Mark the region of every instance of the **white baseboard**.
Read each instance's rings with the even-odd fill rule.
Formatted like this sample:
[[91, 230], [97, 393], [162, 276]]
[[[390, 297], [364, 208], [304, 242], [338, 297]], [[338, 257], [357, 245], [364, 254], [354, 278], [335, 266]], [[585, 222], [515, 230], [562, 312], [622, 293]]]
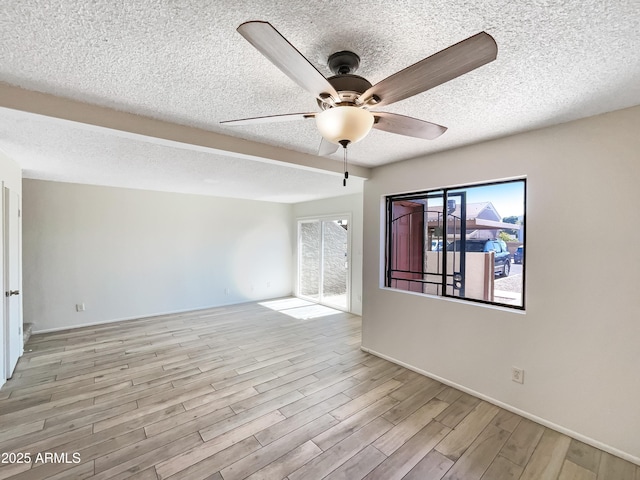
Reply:
[[640, 466], [640, 458], [615, 448], [562, 426], [510, 405], [441, 377], [413, 366], [389, 356], [362, 346], [360, 350], [384, 359], [452, 387], [493, 404], [511, 412], [575, 439]]
[[[35, 322], [32, 332], [32, 335], [37, 334], [54, 332], [74, 329], [101, 325], [118, 322], [142, 319], [147, 319], [152, 317], [185, 313], [208, 309], [217, 308], [245, 303], [251, 303], [255, 301], [253, 300], [249, 301], [242, 301], [234, 303], [217, 304], [164, 312], [151, 313], [127, 317], [103, 320], [94, 322], [90, 322], [84, 323], [44, 329], [37, 329]], [[256, 301], [263, 301], [266, 299], [255, 300]]]

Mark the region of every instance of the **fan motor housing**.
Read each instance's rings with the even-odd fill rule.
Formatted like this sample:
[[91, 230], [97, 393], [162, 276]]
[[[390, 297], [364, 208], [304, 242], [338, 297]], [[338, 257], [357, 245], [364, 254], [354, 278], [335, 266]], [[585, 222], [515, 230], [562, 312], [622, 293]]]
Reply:
[[[340, 97], [340, 103], [355, 104], [360, 95], [370, 88], [372, 85], [369, 81], [362, 77], [352, 74], [344, 74], [342, 75], [336, 75], [327, 79], [336, 90]], [[324, 110], [333, 106], [318, 99], [318, 105]]]

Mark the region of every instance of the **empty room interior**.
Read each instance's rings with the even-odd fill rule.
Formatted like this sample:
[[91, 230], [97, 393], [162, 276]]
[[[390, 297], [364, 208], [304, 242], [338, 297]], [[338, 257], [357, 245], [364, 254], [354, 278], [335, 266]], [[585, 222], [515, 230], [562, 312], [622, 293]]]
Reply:
[[6, 0], [0, 9], [0, 194], [3, 302], [0, 335], [0, 479], [201, 479], [640, 480], [640, 261], [638, 211], [640, 203], [640, 10], [634, 1], [596, 2], [419, 1], [231, 2], [150, 2]]

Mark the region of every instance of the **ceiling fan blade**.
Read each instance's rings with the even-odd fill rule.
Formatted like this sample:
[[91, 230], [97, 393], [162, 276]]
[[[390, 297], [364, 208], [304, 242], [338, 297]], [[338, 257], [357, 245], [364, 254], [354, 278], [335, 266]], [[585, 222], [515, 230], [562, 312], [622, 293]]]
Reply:
[[372, 104], [371, 108], [390, 104], [423, 92], [471, 71], [494, 60], [497, 55], [497, 46], [495, 40], [487, 32], [482, 32], [447, 48], [408, 67], [388, 77], [374, 85], [361, 95], [361, 99], [365, 102], [376, 95], [380, 100]]
[[241, 35], [277, 67], [304, 89], [308, 91], [321, 100], [325, 100], [329, 96], [339, 102], [339, 96], [336, 90], [320, 72], [290, 43], [268, 22], [260, 21], [250, 21], [240, 25], [237, 30]]
[[334, 153], [338, 150], [339, 146], [339, 145], [330, 142], [323, 137], [321, 141], [318, 153], [319, 156], [325, 156], [330, 155]]
[[397, 114], [385, 112], [374, 112], [375, 122], [373, 127], [377, 129], [392, 133], [419, 138], [432, 140], [443, 134], [447, 129], [446, 127], [415, 118]]
[[312, 113], [300, 113], [276, 115], [257, 117], [234, 120], [222, 121], [219, 123], [232, 126], [253, 125], [258, 124], [273, 123], [295, 121], [312, 118], [315, 118], [316, 113], [310, 112]]

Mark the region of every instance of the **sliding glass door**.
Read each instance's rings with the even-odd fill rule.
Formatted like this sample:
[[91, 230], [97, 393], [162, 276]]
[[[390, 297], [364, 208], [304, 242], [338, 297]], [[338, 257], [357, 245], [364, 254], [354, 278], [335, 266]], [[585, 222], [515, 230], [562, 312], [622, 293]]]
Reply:
[[342, 310], [349, 311], [349, 274], [350, 270], [349, 259], [349, 220], [347, 216], [326, 218], [298, 220], [298, 296]]

